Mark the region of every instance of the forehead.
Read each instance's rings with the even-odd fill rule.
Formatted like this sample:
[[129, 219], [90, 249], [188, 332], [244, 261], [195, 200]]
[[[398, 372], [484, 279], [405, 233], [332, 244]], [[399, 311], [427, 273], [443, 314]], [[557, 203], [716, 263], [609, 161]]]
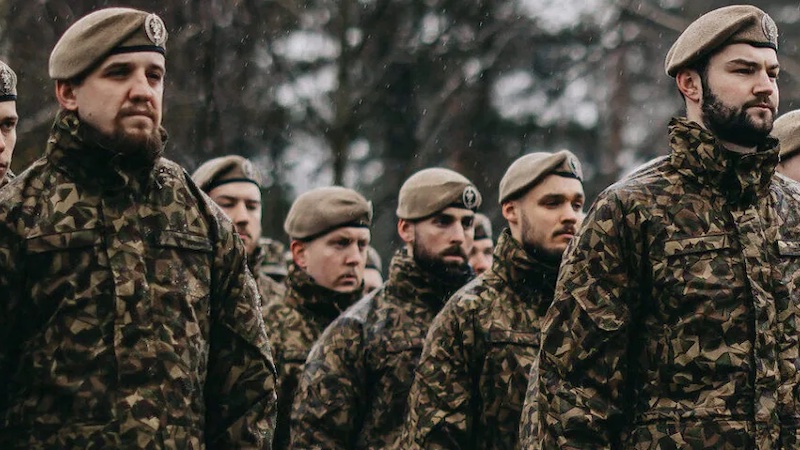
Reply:
[[4, 119], [13, 118], [17, 118], [16, 101], [2, 101], [0, 104], [0, 120]]
[[232, 182], [217, 186], [210, 191], [209, 195], [212, 199], [220, 197], [228, 197], [246, 200], [252, 200], [261, 201], [261, 191], [255, 184], [248, 182]]
[[335, 229], [315, 240], [316, 241], [345, 239], [356, 240], [366, 240], [370, 239], [371, 233], [368, 228], [360, 227], [341, 227], [336, 229]]
[[135, 52], [115, 54], [106, 58], [95, 71], [96, 72], [112, 65], [119, 64], [133, 65], [158, 68], [164, 71], [165, 67], [165, 57], [160, 53], [152, 51], [142, 51], [140, 52]]
[[567, 197], [584, 196], [583, 186], [580, 180], [552, 174], [544, 178], [526, 194], [523, 198], [540, 198], [549, 195], [562, 195]]
[[474, 217], [475, 213], [471, 210], [468, 209], [450, 206], [434, 214], [430, 217], [424, 220], [423, 222], [428, 222], [432, 221], [435, 217], [444, 215], [454, 217], [457, 221], [467, 217]]
[[714, 65], [725, 64], [732, 61], [741, 60], [752, 62], [769, 66], [773, 66], [778, 64], [778, 58], [775, 50], [768, 47], [757, 47], [744, 43], [737, 43], [725, 46], [718, 52], [709, 59], [709, 65]]

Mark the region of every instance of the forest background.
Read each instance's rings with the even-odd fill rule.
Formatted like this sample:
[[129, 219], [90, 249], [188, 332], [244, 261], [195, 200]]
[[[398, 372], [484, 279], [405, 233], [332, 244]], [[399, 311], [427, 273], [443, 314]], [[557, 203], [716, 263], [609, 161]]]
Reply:
[[[682, 0], [121, 0], [0, 0], [0, 55], [19, 75], [19, 136], [12, 167], [17, 173], [41, 156], [57, 106], [46, 67], [50, 51], [64, 30], [80, 16], [104, 6], [127, 6], [155, 12], [163, 18], [169, 31], [164, 124], [170, 135], [166, 155], [193, 171], [202, 161], [232, 152], [252, 159], [265, 174], [263, 233], [286, 243], [282, 222], [294, 197], [312, 188], [336, 183], [354, 188], [373, 201], [376, 214], [372, 241], [385, 260], [398, 245], [395, 213], [397, 193], [404, 179], [419, 169], [436, 166], [454, 168], [474, 181], [484, 196], [484, 211], [498, 230], [504, 225], [497, 201], [498, 183], [511, 161], [528, 152], [570, 149], [582, 160], [589, 202], [607, 186], [638, 165], [668, 152], [666, 130], [669, 117], [684, 113], [673, 79], [664, 74], [663, 61], [668, 48], [688, 23], [709, 10], [736, 2]], [[775, 19], [779, 29], [781, 112], [800, 107], [800, 3], [796, 0], [752, 1]]]

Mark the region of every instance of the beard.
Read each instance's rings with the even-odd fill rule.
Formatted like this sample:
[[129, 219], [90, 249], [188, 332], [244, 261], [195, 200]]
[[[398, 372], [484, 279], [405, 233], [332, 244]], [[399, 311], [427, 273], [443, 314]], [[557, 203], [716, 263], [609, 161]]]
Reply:
[[[160, 126], [156, 126], [147, 134], [133, 133], [127, 133], [120, 120], [130, 114], [130, 110], [122, 109], [114, 120], [114, 131], [110, 134], [103, 132], [84, 122], [84, 138], [88, 141], [96, 144], [114, 153], [122, 156], [125, 160], [134, 165], [152, 165], [162, 156], [164, 145], [164, 135]], [[150, 118], [155, 122], [155, 116], [151, 113]]]
[[[535, 235], [535, 231], [527, 215], [522, 213], [521, 218], [521, 228], [522, 246], [526, 253], [533, 258], [550, 265], [560, 265], [564, 251], [557, 249], [549, 249], [544, 247], [543, 243], [536, 242]], [[576, 231], [574, 224], [567, 224], [552, 233], [553, 238], [559, 234], [568, 233], [575, 235]]]
[[[724, 104], [709, 87], [708, 83], [704, 81], [704, 86], [702, 112], [703, 123], [711, 132], [721, 140], [745, 147], [755, 147], [764, 143], [772, 130], [776, 112], [775, 108], [768, 99], [757, 99], [746, 103], [740, 108], [732, 107]], [[756, 123], [746, 111], [751, 107], [760, 104], [770, 104], [771, 118], [764, 120], [762, 124]]]
[[[430, 273], [435, 277], [449, 284], [463, 284], [471, 278], [472, 274], [472, 270], [468, 263], [467, 255], [461, 247], [457, 245], [449, 247], [438, 254], [433, 253], [419, 243], [419, 239], [415, 239], [413, 244], [413, 256], [415, 261], [425, 272]], [[462, 257], [462, 262], [450, 261], [445, 260], [443, 257], [457, 255]]]

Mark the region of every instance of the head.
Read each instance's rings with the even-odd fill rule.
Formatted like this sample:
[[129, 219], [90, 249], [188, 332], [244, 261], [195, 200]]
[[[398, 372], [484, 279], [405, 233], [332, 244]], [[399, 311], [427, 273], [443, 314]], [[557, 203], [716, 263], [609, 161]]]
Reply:
[[83, 17], [70, 27], [59, 40], [50, 56], [49, 72], [55, 83], [56, 97], [62, 109], [76, 113], [80, 119], [88, 138], [117, 152], [152, 161], [159, 157], [163, 146], [161, 129], [165, 66], [165, 45], [167, 34], [163, 22], [154, 14], [127, 8], [105, 8]]
[[364, 278], [363, 291], [365, 295], [380, 287], [383, 283], [382, 270], [382, 264], [380, 256], [373, 246], [369, 246], [367, 250], [367, 255], [366, 264], [364, 272]]
[[795, 110], [782, 115], [775, 121], [772, 133], [773, 137], [777, 138], [780, 143], [780, 162], [775, 170], [796, 181], [800, 181], [800, 148], [800, 110]]
[[685, 100], [688, 118], [712, 132], [728, 149], [745, 152], [765, 142], [771, 131], [779, 103], [777, 79], [780, 68], [777, 57], [777, 28], [771, 18], [758, 8], [746, 5], [736, 5], [722, 8], [709, 12], [692, 23], [681, 35], [669, 51], [665, 65], [668, 74], [675, 77], [677, 86]]
[[493, 259], [494, 242], [492, 236], [492, 227], [489, 218], [483, 214], [475, 213], [473, 246], [468, 256], [469, 264], [477, 274], [481, 274], [491, 267]]
[[0, 61], [0, 184], [2, 183], [10, 167], [17, 138], [16, 131], [18, 120], [18, 116], [16, 108], [17, 89], [16, 91], [17, 77], [13, 70], [8, 66], [4, 62]]
[[559, 263], [565, 249], [576, 233], [583, 218], [583, 208], [585, 200], [582, 184], [582, 173], [580, 164], [575, 156], [566, 149], [555, 153], [531, 153], [516, 160], [509, 168], [500, 183], [500, 200], [503, 216], [507, 220], [512, 237], [530, 254], [554, 263]]
[[262, 210], [262, 177], [250, 160], [237, 155], [229, 155], [209, 160], [203, 164], [193, 173], [192, 177], [196, 184], [221, 208], [234, 224], [238, 233], [245, 245], [248, 255], [252, 255], [258, 245], [262, 230], [261, 224]]
[[361, 289], [367, 257], [367, 250], [371, 237], [372, 204], [354, 190], [336, 186], [315, 189], [299, 196], [291, 207], [284, 224], [284, 229], [291, 238], [290, 248], [293, 262], [314, 279], [315, 283], [325, 288], [339, 292], [353, 292]]
[[477, 189], [466, 177], [448, 169], [434, 168], [420, 171], [410, 177], [400, 189], [397, 212], [398, 218], [398, 233], [405, 244], [406, 250], [423, 268], [445, 276], [461, 274], [468, 269], [468, 256], [473, 244], [475, 210], [480, 206], [481, 196]]

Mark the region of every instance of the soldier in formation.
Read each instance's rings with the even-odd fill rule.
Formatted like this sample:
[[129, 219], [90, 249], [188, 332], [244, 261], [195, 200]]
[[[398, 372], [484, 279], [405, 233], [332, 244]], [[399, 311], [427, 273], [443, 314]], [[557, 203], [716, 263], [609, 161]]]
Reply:
[[367, 250], [367, 259], [364, 274], [364, 282], [363, 293], [366, 295], [378, 288], [383, 284], [382, 265], [381, 257], [374, 247], [370, 246]]
[[488, 217], [480, 213], [476, 213], [475, 217], [474, 234], [474, 241], [473, 246], [468, 256], [469, 263], [476, 275], [480, 275], [492, 266], [494, 243], [492, 235], [492, 226]]
[[776, 171], [796, 181], [800, 181], [800, 145], [800, 110], [795, 110], [782, 115], [775, 121], [772, 133], [772, 136], [778, 139], [780, 144], [780, 161], [776, 169]]
[[275, 370], [260, 311], [258, 293], [246, 264], [245, 250], [230, 221], [202, 192], [179, 165], [161, 157], [166, 133], [161, 126], [167, 32], [159, 16], [128, 8], [107, 8], [82, 17], [63, 34], [50, 55], [49, 68], [60, 107], [51, 130], [44, 156], [0, 191], [0, 383], [4, 388], [0, 403], [0, 447], [4, 449], [59, 448], [270, 448], [275, 414]]

